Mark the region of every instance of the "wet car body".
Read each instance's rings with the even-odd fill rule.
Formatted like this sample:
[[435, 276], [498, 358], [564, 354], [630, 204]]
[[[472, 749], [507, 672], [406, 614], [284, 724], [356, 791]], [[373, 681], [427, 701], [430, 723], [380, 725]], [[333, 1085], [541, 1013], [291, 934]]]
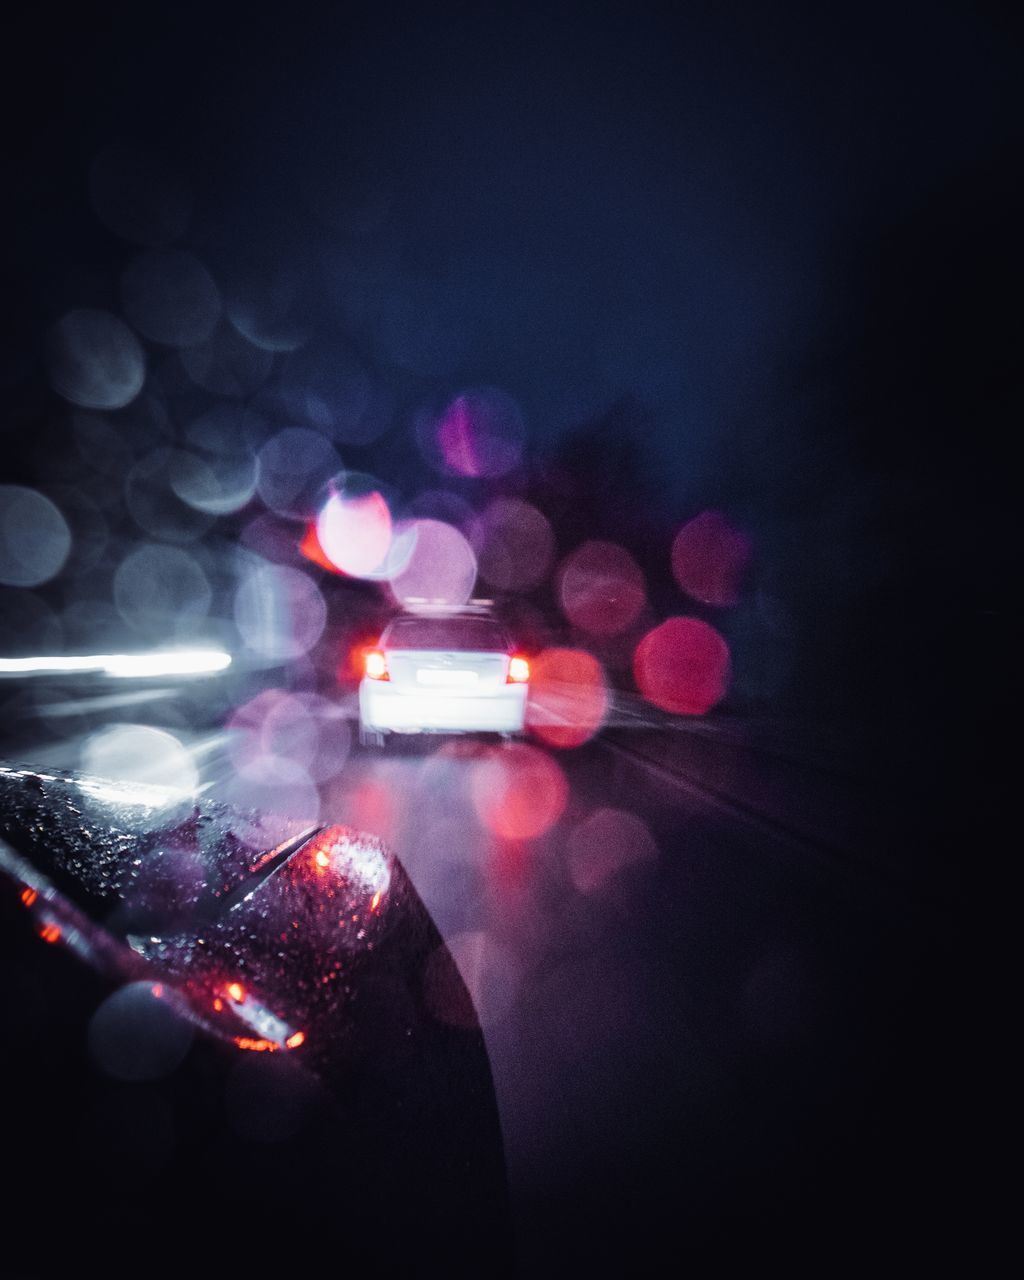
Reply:
[[[379, 839], [340, 825], [295, 830], [266, 848], [258, 815], [241, 814], [212, 800], [183, 799], [73, 775], [4, 767], [0, 772], [0, 884], [9, 1038], [4, 1054], [5, 1088], [18, 1116], [10, 1135], [23, 1176], [8, 1209], [42, 1239], [56, 1203], [69, 1233], [48, 1242], [45, 1275], [71, 1260], [77, 1230], [107, 1232], [146, 1271], [177, 1274], [185, 1266], [237, 1263], [240, 1236], [260, 1262], [294, 1263], [297, 1248], [342, 1256], [376, 1274], [434, 1264], [504, 1273], [509, 1265], [508, 1219], [500, 1136], [486, 1049], [457, 969], [398, 861]], [[161, 1116], [158, 1158], [137, 1148], [140, 1097]], [[185, 1046], [178, 1062], [139, 1074], [163, 1035]], [[208, 1217], [233, 1226], [208, 1241]]]

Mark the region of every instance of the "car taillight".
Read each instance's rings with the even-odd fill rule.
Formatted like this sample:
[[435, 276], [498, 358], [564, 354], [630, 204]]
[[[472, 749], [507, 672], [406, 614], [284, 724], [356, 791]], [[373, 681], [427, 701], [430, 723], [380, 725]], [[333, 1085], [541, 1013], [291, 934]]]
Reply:
[[507, 678], [507, 683], [524, 683], [529, 680], [530, 672], [529, 662], [526, 658], [519, 656], [514, 656], [510, 659]]
[[366, 652], [364, 658], [364, 671], [366, 676], [371, 679], [385, 681], [389, 679], [385, 657], [382, 651], [374, 649]]

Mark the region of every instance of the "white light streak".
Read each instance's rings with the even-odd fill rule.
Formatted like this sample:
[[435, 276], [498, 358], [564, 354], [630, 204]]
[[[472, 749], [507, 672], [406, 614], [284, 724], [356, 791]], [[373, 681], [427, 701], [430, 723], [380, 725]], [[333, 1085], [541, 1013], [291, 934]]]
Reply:
[[0, 675], [24, 675], [80, 673], [98, 673], [117, 678], [147, 678], [180, 675], [209, 674], [224, 670], [232, 663], [231, 655], [218, 650], [177, 650], [146, 653], [75, 656], [49, 656], [14, 658], [0, 658]]

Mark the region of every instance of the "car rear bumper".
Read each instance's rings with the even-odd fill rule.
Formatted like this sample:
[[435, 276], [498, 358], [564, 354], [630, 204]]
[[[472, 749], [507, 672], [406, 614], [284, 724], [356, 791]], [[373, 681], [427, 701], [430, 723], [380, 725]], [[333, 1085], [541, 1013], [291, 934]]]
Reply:
[[470, 694], [448, 691], [400, 689], [385, 681], [376, 681], [363, 678], [359, 691], [360, 725], [370, 731], [436, 732], [491, 732], [512, 733], [521, 732], [524, 726], [527, 685], [510, 684], [485, 694]]

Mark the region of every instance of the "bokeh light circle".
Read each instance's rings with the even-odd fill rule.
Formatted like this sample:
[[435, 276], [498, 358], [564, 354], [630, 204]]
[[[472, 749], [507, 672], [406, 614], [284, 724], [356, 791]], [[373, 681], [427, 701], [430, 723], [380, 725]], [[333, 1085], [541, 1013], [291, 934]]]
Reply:
[[671, 558], [673, 575], [681, 589], [693, 598], [705, 604], [722, 607], [735, 604], [739, 597], [740, 584], [750, 556], [751, 548], [749, 539], [731, 525], [723, 514], [706, 510], [682, 527], [672, 543]]
[[496, 388], [485, 387], [467, 391], [454, 399], [445, 409], [435, 425], [436, 444], [446, 470], [458, 475], [475, 478], [504, 476], [520, 462], [526, 426], [520, 408], [510, 396]]
[[236, 768], [242, 772], [251, 772], [256, 762], [265, 757], [287, 759], [302, 768], [316, 781], [324, 781], [339, 773], [347, 760], [351, 743], [351, 731], [343, 708], [316, 694], [288, 692], [280, 688], [263, 691], [238, 708], [228, 720], [229, 752]]
[[678, 714], [702, 715], [719, 702], [727, 693], [730, 674], [730, 656], [727, 642], [712, 626], [698, 619], [686, 617], [672, 617], [648, 632], [636, 648], [633, 665], [637, 686], [646, 699], [662, 709]]
[[319, 793], [307, 770], [293, 760], [269, 754], [260, 754], [251, 760], [218, 790], [218, 798], [231, 807], [231, 830], [243, 842], [256, 849], [268, 849], [317, 822], [320, 815]]
[[82, 771], [94, 777], [161, 788], [184, 797], [194, 794], [198, 781], [197, 768], [188, 750], [175, 736], [164, 730], [137, 724], [121, 724], [107, 727], [89, 736], [82, 745], [80, 756]]
[[174, 1009], [166, 998], [158, 997], [151, 982], [140, 981], [128, 984], [104, 1000], [91, 1019], [88, 1031], [89, 1050], [96, 1064], [108, 1075], [120, 1081], [135, 1082], [159, 1080], [170, 1074], [183, 1060], [192, 1042], [193, 1034], [190, 1024]]
[[427, 960], [423, 997], [434, 1016], [451, 1025], [470, 1028], [478, 1024], [486, 1028], [493, 1027], [507, 1017], [513, 1005], [521, 979], [521, 966], [515, 955], [483, 930], [471, 930], [455, 934]]
[[572, 829], [567, 841], [567, 858], [570, 875], [577, 890], [587, 895], [600, 893], [611, 879], [624, 869], [656, 860], [658, 853], [656, 844], [645, 822], [638, 815], [622, 809], [603, 807], [596, 810]]
[[471, 780], [471, 794], [477, 814], [484, 826], [494, 834], [507, 840], [520, 841], [535, 838], [551, 828], [564, 811], [568, 796], [568, 784], [563, 771], [556, 761], [542, 749], [525, 743], [514, 743], [503, 749], [492, 751], [474, 765]]
[[66, 520], [56, 505], [38, 491], [21, 486], [0, 485], [0, 584], [19, 587], [34, 587], [48, 581], [62, 570], [72, 546], [71, 532]]
[[579, 649], [551, 648], [532, 659], [526, 722], [532, 733], [548, 745], [560, 748], [576, 747], [593, 737], [604, 721], [609, 706], [609, 696], [602, 666], [591, 654]]
[[294, 352], [307, 341], [310, 333], [310, 296], [312, 292], [312, 280], [298, 272], [269, 268], [265, 263], [261, 270], [235, 275], [227, 291], [226, 310], [231, 323], [249, 342], [270, 352]]
[[194, 344], [180, 349], [180, 361], [192, 382], [203, 389], [217, 395], [234, 396], [247, 396], [255, 392], [269, 377], [274, 365], [273, 354], [249, 342], [233, 327], [226, 323], [219, 323], [208, 337]]
[[397, 601], [404, 604], [417, 600], [439, 601], [450, 604], [462, 604], [469, 600], [473, 592], [477, 574], [476, 557], [468, 541], [459, 530], [441, 520], [415, 520], [412, 525], [415, 541], [407, 563], [391, 580], [391, 589]]
[[258, 454], [259, 470], [257, 489], [263, 503], [280, 514], [306, 518], [317, 509], [317, 500], [326, 484], [341, 471], [341, 461], [333, 444], [319, 432], [307, 428], [289, 427], [280, 431], [264, 444]]
[[178, 543], [193, 542], [206, 532], [214, 520], [214, 512], [182, 499], [181, 493], [210, 496], [216, 481], [211, 477], [200, 483], [197, 478], [198, 461], [182, 451], [159, 447], [136, 463], [126, 478], [124, 488], [126, 506], [139, 527], [155, 537]]
[[208, 270], [194, 254], [181, 250], [145, 252], [129, 264], [123, 273], [121, 294], [126, 317], [137, 330], [153, 341], [172, 347], [184, 347], [204, 341], [212, 334], [221, 313], [220, 294]]
[[378, 491], [363, 494], [333, 493], [317, 517], [316, 532], [319, 545], [331, 563], [343, 572], [352, 576], [365, 576], [378, 570], [387, 557], [391, 542], [391, 515], [386, 501]]
[[50, 330], [46, 343], [46, 358], [50, 384], [57, 393], [70, 402], [87, 409], [119, 409], [130, 403], [140, 392], [145, 380], [145, 358], [139, 339], [121, 319], [106, 311], [83, 308], [67, 312]]
[[553, 530], [547, 518], [532, 504], [517, 498], [497, 498], [485, 509], [480, 518], [482, 533], [479, 561], [481, 576], [494, 587], [504, 591], [530, 591], [546, 578], [551, 565], [555, 542]]
[[564, 614], [574, 626], [596, 635], [615, 635], [627, 629], [637, 618], [646, 601], [646, 590], [642, 571], [628, 551], [617, 544], [593, 539], [582, 544], [563, 561], [558, 574], [559, 598]]
[[194, 557], [182, 548], [151, 544], [146, 544], [132, 550], [119, 565], [114, 577], [113, 594], [118, 611], [131, 628], [154, 640], [182, 638], [194, 633], [198, 623], [207, 615], [212, 599], [212, 591], [205, 573]]
[[326, 606], [320, 591], [307, 575], [296, 569], [285, 566], [263, 565], [250, 571], [236, 592], [234, 606], [235, 621], [243, 641], [256, 654], [274, 661], [294, 659], [307, 652], [319, 640], [326, 622]]

